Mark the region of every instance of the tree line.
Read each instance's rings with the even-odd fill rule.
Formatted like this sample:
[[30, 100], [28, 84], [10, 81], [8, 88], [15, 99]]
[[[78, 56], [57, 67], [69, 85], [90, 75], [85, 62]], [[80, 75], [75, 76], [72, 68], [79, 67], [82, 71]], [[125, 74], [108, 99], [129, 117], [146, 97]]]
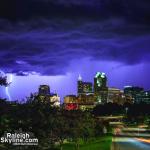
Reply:
[[[21, 104], [17, 102], [9, 102], [5, 100], [0, 99], [0, 114], [1, 118], [0, 127], [0, 133], [1, 137], [4, 133], [4, 132], [8, 132], [12, 133], [17, 130], [20, 129], [25, 132], [29, 132], [34, 133], [34, 136], [39, 139], [39, 144], [37, 148], [37, 149], [41, 149], [45, 148], [50, 149], [55, 149], [56, 147], [62, 150], [63, 149], [63, 145], [65, 141], [74, 143], [75, 147], [75, 149], [79, 150], [79, 144], [81, 140], [86, 143], [90, 139], [95, 138], [104, 134], [103, 129], [105, 125], [97, 120], [90, 111], [86, 111], [76, 110], [68, 111], [62, 108], [53, 107], [50, 103], [44, 103], [40, 101], [39, 101], [35, 98], [34, 101], [32, 96], [32, 100], [28, 99], [26, 102]], [[9, 145], [5, 145], [8, 149], [8, 147], [12, 149], [14, 148]]]

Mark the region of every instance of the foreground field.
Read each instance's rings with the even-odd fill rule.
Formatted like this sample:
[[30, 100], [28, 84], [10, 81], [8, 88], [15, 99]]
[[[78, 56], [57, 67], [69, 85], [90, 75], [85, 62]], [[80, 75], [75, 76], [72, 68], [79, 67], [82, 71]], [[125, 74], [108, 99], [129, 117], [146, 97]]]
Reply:
[[[105, 137], [101, 137], [94, 140], [92, 140], [86, 143], [80, 143], [79, 150], [110, 150], [112, 141], [112, 137], [110, 136], [103, 136]], [[63, 146], [63, 150], [75, 150], [75, 144], [73, 143], [67, 143], [69, 144], [64, 144]]]

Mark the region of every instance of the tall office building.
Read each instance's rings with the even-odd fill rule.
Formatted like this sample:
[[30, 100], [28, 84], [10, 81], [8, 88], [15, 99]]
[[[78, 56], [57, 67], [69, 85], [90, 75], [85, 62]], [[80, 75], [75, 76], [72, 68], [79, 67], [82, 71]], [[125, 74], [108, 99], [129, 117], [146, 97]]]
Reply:
[[90, 82], [83, 82], [82, 85], [83, 90], [82, 88], [83, 92], [83, 93], [88, 94], [88, 93], [92, 93], [92, 83]]
[[90, 82], [83, 82], [81, 77], [79, 74], [77, 86], [78, 88], [78, 95], [85, 94], [89, 94], [93, 92], [92, 83]]
[[39, 95], [44, 96], [50, 95], [50, 87], [47, 85], [40, 85], [39, 90]]
[[99, 92], [99, 91], [107, 89], [107, 78], [105, 73], [103, 73], [97, 72], [94, 79], [94, 90], [95, 92]]
[[78, 100], [77, 102], [79, 107], [77, 107], [81, 109], [84, 108], [82, 109], [87, 108], [93, 108], [95, 105], [94, 106], [95, 102], [93, 91], [93, 86], [91, 82], [84, 82], [83, 83], [82, 78], [79, 74], [77, 85], [78, 91], [77, 89], [78, 93], [77, 100]]
[[79, 75], [77, 83], [78, 88], [77, 86], [78, 90], [78, 94], [81, 94], [83, 92], [82, 81], [82, 77]]
[[102, 72], [101, 74], [101, 72], [97, 72], [94, 78], [94, 90], [95, 98], [98, 104], [99, 103], [103, 103], [101, 104], [107, 103], [108, 91], [107, 83], [107, 79], [106, 74]]

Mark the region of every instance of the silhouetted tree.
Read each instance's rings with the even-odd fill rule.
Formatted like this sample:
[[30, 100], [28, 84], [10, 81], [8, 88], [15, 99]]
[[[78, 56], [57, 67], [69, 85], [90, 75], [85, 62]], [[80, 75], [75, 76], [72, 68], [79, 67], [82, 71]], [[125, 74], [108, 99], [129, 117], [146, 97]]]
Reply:
[[6, 76], [4, 77], [0, 75], [0, 86], [8, 86], [9, 84], [7, 81], [7, 77]]

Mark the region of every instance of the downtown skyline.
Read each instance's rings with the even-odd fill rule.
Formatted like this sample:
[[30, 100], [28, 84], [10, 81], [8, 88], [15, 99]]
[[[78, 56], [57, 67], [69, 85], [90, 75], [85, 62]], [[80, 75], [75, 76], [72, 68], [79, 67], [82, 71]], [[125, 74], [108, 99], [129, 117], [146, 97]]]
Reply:
[[[45, 84], [50, 86], [51, 92], [52, 93], [56, 93], [61, 97], [61, 101], [63, 102], [63, 98], [67, 95], [73, 94], [76, 95], [77, 93], [77, 84], [78, 78], [79, 77], [75, 76], [79, 74], [71, 73], [73, 74], [69, 73], [65, 76], [42, 76], [36, 75], [20, 76], [16, 76], [12, 74], [7, 74], [9, 83], [11, 80], [11, 83], [7, 88], [3, 87], [1, 87], [1, 92], [3, 91], [5, 93], [1, 93], [2, 98], [6, 98], [10, 100], [18, 100], [20, 101], [26, 99], [26, 97], [30, 96], [31, 93], [37, 93], [38, 91], [39, 85]], [[139, 76], [133, 79], [127, 78], [125, 80], [123, 76], [118, 79], [118, 75], [115, 79], [115, 75], [117, 75], [117, 70], [116, 70], [109, 74], [107, 74], [111, 76], [107, 76], [108, 78], [108, 83], [107, 82], [108, 87], [112, 87], [121, 89], [122, 91], [124, 87], [125, 86], [137, 86], [142, 87], [146, 90], [149, 90], [149, 86], [146, 87], [148, 88], [145, 88], [143, 82], [137, 82]], [[86, 74], [81, 78], [85, 81], [93, 83], [95, 74], [91, 77]], [[138, 69], [134, 71], [135, 76], [139, 71], [139, 66]], [[127, 81], [126, 84], [124, 84], [124, 80]], [[109, 78], [112, 76], [111, 81]], [[124, 70], [122, 73], [126, 73]], [[63, 84], [63, 90], [62, 88], [61, 84], [62, 86]], [[133, 71], [131, 67], [130, 69]], [[123, 78], [123, 82], [122, 80]]]

